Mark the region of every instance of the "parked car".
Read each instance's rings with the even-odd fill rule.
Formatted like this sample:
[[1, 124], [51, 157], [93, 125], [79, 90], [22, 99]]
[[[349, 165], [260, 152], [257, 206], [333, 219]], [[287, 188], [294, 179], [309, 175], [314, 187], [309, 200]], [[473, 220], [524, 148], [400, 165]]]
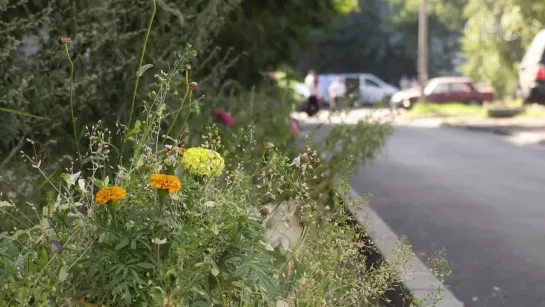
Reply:
[[[471, 104], [481, 104], [484, 102], [492, 102], [495, 98], [495, 92], [491, 89], [487, 89], [474, 83], [471, 78], [465, 77], [440, 77], [429, 80], [424, 88], [424, 93], [426, 97], [426, 101], [434, 103], [442, 103], [457, 102]], [[393, 95], [390, 101], [390, 106], [397, 107], [411, 108], [420, 98], [420, 88], [412, 88], [401, 91]]]
[[342, 73], [338, 74], [327, 74], [319, 75], [319, 91], [321, 98], [325, 103], [329, 103], [329, 96], [328, 87], [337, 75], [344, 80], [347, 90], [347, 95], [356, 95], [364, 104], [374, 104], [382, 102], [385, 98], [389, 97], [398, 91], [398, 88], [383, 81], [372, 74], [362, 73]]
[[520, 93], [525, 102], [545, 104], [545, 30], [541, 30], [534, 38], [528, 48], [519, 66], [519, 81]]

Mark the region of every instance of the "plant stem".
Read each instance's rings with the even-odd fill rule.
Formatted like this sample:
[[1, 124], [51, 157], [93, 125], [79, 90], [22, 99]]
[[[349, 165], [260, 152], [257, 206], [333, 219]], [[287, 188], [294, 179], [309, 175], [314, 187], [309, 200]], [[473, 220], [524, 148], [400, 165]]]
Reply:
[[191, 113], [192, 96], [192, 92], [194, 91], [190, 91], [189, 94], [189, 106], [190, 106], [188, 111], [181, 128], [179, 134], [183, 133], [184, 129], [185, 128], [189, 117]]
[[[174, 118], [166, 134], [168, 137], [173, 128], [176, 123], [180, 113], [185, 104], [186, 99], [189, 92], [190, 92], [188, 75], [189, 75], [188, 71], [186, 69], [185, 73], [186, 85], [186, 90], [182, 102], [181, 100], [181, 104], [180, 108], [176, 113]], [[162, 145], [164, 145], [166, 138], [164, 138], [162, 142]], [[189, 113], [191, 110], [192, 109], [189, 109]]]
[[69, 52], [68, 44], [64, 44], [67, 57], [68, 60], [70, 64], [70, 71], [69, 94], [69, 102], [71, 113], [71, 119], [73, 128], [74, 138], [76, 145], [77, 152], [80, 165], [84, 164], [83, 163], [79, 147], [79, 143], [77, 133], [75, 122], [76, 122], [76, 118], [74, 114], [73, 103], [73, 91], [74, 69], [74, 65]]
[[[148, 26], [141, 54], [139, 65], [136, 74], [136, 78], [132, 101], [131, 105], [131, 109], [129, 114], [128, 127], [130, 129], [132, 122], [138, 88], [140, 76], [140, 72], [142, 65], [143, 67], [143, 62], [152, 26], [157, 9], [156, 0], [152, 0], [153, 5], [152, 14]], [[123, 155], [123, 150], [125, 142], [125, 138], [123, 137], [122, 143], [119, 155], [119, 164], [121, 164]]]

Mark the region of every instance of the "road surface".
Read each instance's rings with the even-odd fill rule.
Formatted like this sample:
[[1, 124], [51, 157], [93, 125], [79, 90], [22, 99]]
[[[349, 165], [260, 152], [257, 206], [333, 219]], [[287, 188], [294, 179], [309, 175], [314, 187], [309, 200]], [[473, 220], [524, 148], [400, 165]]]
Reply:
[[360, 193], [372, 192], [371, 206], [399, 236], [406, 236], [412, 244], [416, 253], [425, 262], [430, 254], [444, 247], [452, 272], [446, 283], [455, 296], [468, 306], [491, 307], [527, 307], [545, 306], [545, 147], [535, 146], [520, 147], [510, 143], [500, 136], [451, 128], [433, 128], [397, 127], [397, 131], [389, 140], [382, 153], [374, 163], [361, 167], [360, 172], [352, 181], [353, 188]]

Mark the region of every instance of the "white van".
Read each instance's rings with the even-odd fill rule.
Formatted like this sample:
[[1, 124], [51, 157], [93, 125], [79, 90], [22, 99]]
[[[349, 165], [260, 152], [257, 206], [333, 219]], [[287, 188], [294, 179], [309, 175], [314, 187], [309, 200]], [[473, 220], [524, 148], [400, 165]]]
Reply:
[[366, 104], [374, 104], [382, 102], [385, 99], [395, 94], [399, 89], [394, 86], [389, 84], [375, 76], [367, 73], [340, 73], [338, 74], [324, 74], [318, 76], [319, 82], [319, 93], [324, 101], [329, 101], [329, 95], [328, 90], [329, 86], [335, 77], [341, 77], [345, 84], [348, 94], [353, 93], [358, 95], [362, 102]]
[[528, 48], [520, 64], [519, 71], [519, 79], [520, 93], [525, 102], [530, 103], [536, 103], [545, 104], [545, 30], [541, 30], [534, 38]]

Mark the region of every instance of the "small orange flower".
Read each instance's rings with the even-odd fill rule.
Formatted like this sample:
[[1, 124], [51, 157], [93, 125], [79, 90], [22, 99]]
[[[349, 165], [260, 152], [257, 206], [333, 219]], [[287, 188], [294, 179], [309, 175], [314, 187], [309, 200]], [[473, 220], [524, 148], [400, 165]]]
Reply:
[[166, 190], [170, 193], [174, 193], [179, 191], [181, 188], [181, 183], [178, 177], [172, 175], [160, 174], [155, 174], [150, 177], [150, 182], [153, 188], [157, 189]]
[[126, 190], [121, 187], [117, 186], [113, 186], [111, 187], [104, 187], [99, 190], [96, 194], [95, 199], [96, 203], [100, 205], [106, 204], [111, 201], [116, 201], [122, 199], [126, 197]]
[[[179, 148], [178, 146], [178, 153], [179, 157], [183, 157], [183, 155], [186, 151], [187, 149], [184, 147], [180, 146]], [[163, 148], [162, 152], [167, 153], [172, 150], [171, 147], [167, 146], [164, 147], [166, 148]]]

